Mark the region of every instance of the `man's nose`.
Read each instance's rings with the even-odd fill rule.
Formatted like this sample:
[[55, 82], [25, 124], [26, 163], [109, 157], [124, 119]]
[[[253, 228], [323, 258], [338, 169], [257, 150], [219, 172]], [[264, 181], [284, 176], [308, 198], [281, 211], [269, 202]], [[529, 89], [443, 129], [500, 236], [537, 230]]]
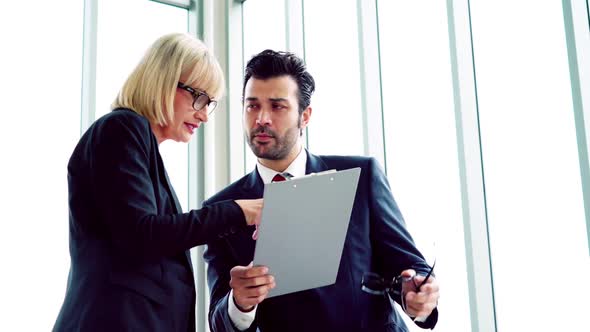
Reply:
[[267, 110], [263, 108], [264, 109], [261, 109], [256, 120], [256, 123], [259, 125], [264, 126], [270, 124], [271, 124], [270, 112]]

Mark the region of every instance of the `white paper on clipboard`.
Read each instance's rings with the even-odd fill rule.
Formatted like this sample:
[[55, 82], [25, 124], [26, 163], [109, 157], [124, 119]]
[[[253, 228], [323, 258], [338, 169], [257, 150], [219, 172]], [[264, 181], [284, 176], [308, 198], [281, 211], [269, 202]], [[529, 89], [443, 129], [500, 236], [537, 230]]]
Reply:
[[357, 168], [339, 171], [328, 171], [280, 182], [266, 184], [264, 191], [264, 204], [254, 258], [254, 265], [264, 265], [269, 267], [269, 272], [275, 277], [276, 287], [270, 291], [268, 298], [299, 291], [335, 284], [361, 169]]

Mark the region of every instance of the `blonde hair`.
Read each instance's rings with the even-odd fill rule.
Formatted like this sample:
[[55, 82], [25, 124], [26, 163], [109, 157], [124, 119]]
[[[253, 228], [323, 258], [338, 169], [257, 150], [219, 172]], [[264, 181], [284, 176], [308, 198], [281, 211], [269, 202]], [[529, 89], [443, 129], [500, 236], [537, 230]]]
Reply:
[[111, 106], [112, 110], [120, 107], [128, 108], [144, 116], [151, 122], [163, 126], [167, 125], [173, 116], [174, 110], [173, 106], [177, 85], [181, 77], [186, 81], [182, 83], [206, 92], [211, 98], [216, 100], [220, 98], [224, 91], [224, 79], [222, 70], [216, 58], [201, 41], [190, 35], [183, 33], [172, 33], [161, 37], [153, 43], [139, 63], [129, 76]]

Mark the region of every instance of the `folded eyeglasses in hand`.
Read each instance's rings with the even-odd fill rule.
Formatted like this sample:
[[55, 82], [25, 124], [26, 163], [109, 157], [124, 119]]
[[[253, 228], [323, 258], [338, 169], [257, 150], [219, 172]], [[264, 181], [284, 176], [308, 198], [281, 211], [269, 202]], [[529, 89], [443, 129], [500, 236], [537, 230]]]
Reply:
[[364, 273], [362, 278], [361, 287], [362, 290], [370, 294], [377, 295], [389, 295], [393, 300], [395, 296], [400, 296], [403, 310], [406, 311], [407, 307], [405, 300], [406, 294], [411, 291], [418, 292], [423, 285], [427, 282], [433, 271], [436, 261], [435, 261], [422, 282], [417, 282], [415, 278], [417, 275], [410, 277], [403, 277], [400, 275], [395, 277], [391, 280], [386, 280], [377, 273], [369, 272]]

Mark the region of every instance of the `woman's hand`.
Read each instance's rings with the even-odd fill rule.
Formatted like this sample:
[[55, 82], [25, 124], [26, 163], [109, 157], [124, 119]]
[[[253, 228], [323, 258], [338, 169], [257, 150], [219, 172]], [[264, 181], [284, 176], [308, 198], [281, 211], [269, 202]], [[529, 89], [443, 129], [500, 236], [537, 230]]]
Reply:
[[239, 205], [243, 212], [248, 225], [255, 225], [256, 229], [251, 237], [256, 240], [258, 236], [258, 226], [261, 220], [261, 215], [263, 204], [263, 199], [254, 199], [248, 200], [245, 199], [241, 200], [234, 200]]

